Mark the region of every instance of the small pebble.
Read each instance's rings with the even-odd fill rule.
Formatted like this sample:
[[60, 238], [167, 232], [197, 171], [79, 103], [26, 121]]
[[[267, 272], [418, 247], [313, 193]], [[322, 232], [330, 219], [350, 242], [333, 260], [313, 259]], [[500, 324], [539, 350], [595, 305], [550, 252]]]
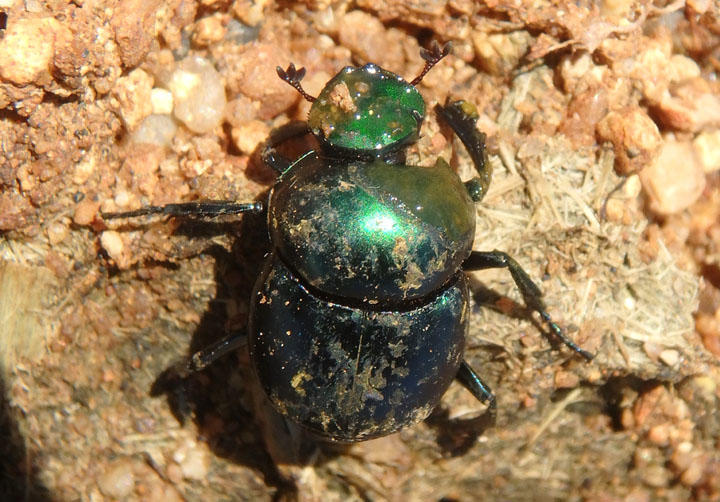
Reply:
[[701, 133], [697, 136], [693, 142], [694, 147], [705, 173], [709, 173], [720, 170], [720, 130], [714, 130]]
[[243, 24], [236, 20], [231, 19], [226, 26], [227, 31], [226, 34], [226, 40], [242, 45], [257, 39], [260, 31], [260, 26], [250, 26]]
[[720, 359], [720, 319], [714, 316], [700, 312], [697, 316], [696, 321], [696, 329], [700, 336], [704, 346], [706, 349]]
[[555, 383], [556, 387], [561, 388], [576, 388], [579, 384], [579, 378], [576, 374], [566, 371], [561, 370], [556, 373], [555, 378]]
[[130, 201], [130, 194], [125, 190], [119, 190], [114, 197], [114, 201], [117, 207], [121, 208], [125, 208], [129, 205]]
[[56, 45], [60, 40], [70, 37], [69, 30], [53, 18], [48, 17], [42, 18], [28, 18], [12, 20], [4, 31], [4, 35], [0, 42], [0, 77], [17, 85], [24, 85], [50, 79], [51, 64], [53, 59]]
[[488, 33], [483, 30], [475, 30], [472, 35], [473, 48], [480, 64], [484, 70], [494, 75], [502, 75], [512, 70], [526, 53], [530, 44], [533, 40], [528, 31], [520, 30], [509, 33]]
[[176, 488], [173, 486], [164, 485], [163, 483], [158, 482], [151, 485], [146, 498], [142, 499], [146, 502], [183, 502], [184, 500]]
[[153, 77], [143, 70], [138, 68], [130, 72], [127, 76], [118, 78], [116, 83], [111, 92], [112, 96], [120, 103], [120, 113], [125, 124], [129, 130], [133, 130], [146, 117], [152, 113], [151, 93], [153, 84]]
[[177, 131], [177, 125], [170, 115], [153, 114], [144, 119], [130, 137], [130, 141], [137, 144], [150, 144], [160, 146], [170, 146]]
[[48, 238], [51, 245], [55, 245], [61, 242], [68, 236], [69, 232], [68, 226], [60, 222], [53, 222], [48, 226], [47, 231]]
[[667, 349], [662, 351], [659, 355], [659, 359], [666, 365], [671, 367], [676, 365], [679, 360], [680, 356], [677, 350], [671, 349]]
[[213, 130], [223, 119], [227, 101], [223, 84], [219, 73], [205, 58], [194, 56], [180, 61], [169, 79], [168, 86], [174, 98], [174, 116], [186, 125], [191, 131], [201, 134]]
[[73, 218], [74, 223], [81, 226], [88, 225], [93, 222], [100, 206], [100, 203], [91, 199], [87, 198], [77, 204]]
[[216, 14], [216, 15], [207, 16], [197, 21], [192, 36], [192, 40], [195, 45], [203, 47], [206, 47], [221, 40], [225, 37], [227, 31], [221, 16]]
[[720, 96], [716, 96], [716, 92], [701, 76], [683, 81], [672, 87], [670, 93], [663, 93], [658, 102], [654, 104], [653, 110], [658, 122], [667, 128], [692, 132], [697, 132], [710, 127], [717, 128], [720, 124]]
[[663, 466], [655, 464], [656, 465], [651, 465], [644, 469], [641, 474], [644, 482], [651, 487], [659, 488], [667, 486], [670, 480], [670, 474]]
[[628, 174], [640, 171], [653, 161], [657, 156], [662, 144], [662, 138], [656, 125], [643, 109], [636, 107], [617, 111], [613, 111], [607, 114], [603, 119], [598, 122], [596, 129], [598, 135], [601, 139], [612, 143], [615, 155], [615, 167], [619, 174]]
[[670, 428], [669, 424], [665, 423], [666, 424], [661, 424], [651, 427], [648, 432], [648, 439], [653, 443], [660, 446], [665, 446], [668, 444], [670, 435]]
[[712, 4], [712, 0], [687, 0], [686, 5], [689, 8], [697, 14], [700, 15], [704, 14], [707, 10], [711, 8]]
[[686, 470], [689, 466], [693, 457], [692, 453], [693, 451], [693, 446], [691, 442], [680, 442], [677, 446], [672, 454], [670, 460], [675, 469], [682, 471]]
[[[646, 488], [636, 487], [631, 489], [629, 493], [622, 499], [622, 502], [651, 502], [650, 494]], [[602, 501], [602, 498], [598, 499]]]
[[210, 461], [210, 456], [208, 451], [203, 444], [188, 439], [173, 455], [173, 459], [180, 467], [183, 477], [187, 479], [201, 480], [206, 478], [209, 469]]
[[172, 113], [174, 104], [173, 101], [173, 97], [171, 92], [165, 89], [159, 88], [153, 88], [151, 91], [150, 98], [152, 106], [152, 113], [159, 115], [169, 115]]
[[685, 209], [694, 203], [702, 193], [706, 182], [703, 168], [698, 160], [693, 147], [691, 143], [678, 141], [671, 139], [666, 139], [662, 146], [658, 155], [654, 162], [639, 173], [645, 192], [649, 198], [650, 209], [656, 213], [663, 215], [675, 214]]
[[246, 154], [251, 154], [257, 149], [258, 145], [267, 139], [270, 129], [266, 123], [258, 120], [252, 120], [238, 127], [233, 127], [231, 131], [231, 135], [234, 143], [239, 150]]
[[171, 482], [176, 484], [181, 482], [183, 477], [181, 468], [178, 464], [174, 462], [170, 462], [167, 466], [165, 473], [167, 477]]
[[669, 67], [667, 68], [669, 79], [674, 82], [680, 82], [692, 78], [701, 77], [701, 70], [697, 63], [692, 59], [686, 56], [679, 54], [671, 55]]
[[640, 178], [637, 174], [633, 174], [626, 178], [625, 184], [623, 185], [622, 192], [625, 197], [630, 198], [635, 198], [640, 194], [642, 190], [642, 186]]
[[135, 478], [131, 461], [126, 458], [115, 460], [108, 468], [97, 480], [98, 486], [100, 490], [104, 495], [118, 499], [126, 497], [134, 490]]
[[691, 460], [690, 464], [680, 477], [680, 481], [683, 485], [688, 486], [693, 486], [697, 484], [702, 478], [705, 466], [703, 460], [700, 456], [696, 456]]
[[246, 1], [233, 2], [233, 8], [234, 14], [245, 24], [249, 26], [255, 26], [261, 23], [265, 19], [264, 10], [268, 3], [268, 0], [254, 0], [252, 2]]
[[291, 54], [277, 44], [255, 42], [245, 46], [233, 66], [232, 72], [228, 79], [228, 86], [233, 94], [237, 93], [257, 103], [257, 109], [252, 113], [252, 117], [264, 120], [270, 119], [285, 111], [300, 100], [300, 95], [290, 86], [279, 78], [275, 69], [278, 65], [285, 69], [292, 59]]
[[107, 252], [109, 256], [117, 261], [122, 255], [124, 251], [124, 243], [121, 236], [118, 231], [108, 230], [102, 233], [101, 238], [101, 245]]
[[96, 157], [90, 153], [77, 163], [75, 165], [74, 171], [72, 175], [72, 179], [75, 184], [80, 185], [84, 184], [96, 170], [97, 164]]

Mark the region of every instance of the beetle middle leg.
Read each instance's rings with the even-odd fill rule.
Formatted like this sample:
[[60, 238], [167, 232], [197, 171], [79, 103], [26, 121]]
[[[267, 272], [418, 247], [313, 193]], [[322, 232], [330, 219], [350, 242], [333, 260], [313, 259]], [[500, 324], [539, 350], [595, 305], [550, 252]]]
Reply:
[[193, 354], [188, 361], [186, 365], [186, 371], [189, 373], [197, 372], [202, 370], [219, 359], [247, 344], [247, 335], [245, 331], [231, 333], [220, 340], [207, 347]]
[[497, 268], [507, 268], [520, 292], [527, 307], [538, 313], [544, 322], [546, 322], [552, 333], [568, 347], [590, 361], [594, 356], [571, 341], [557, 323], [552, 320], [541, 297], [542, 293], [536, 284], [532, 281], [528, 275], [514, 259], [504, 252], [495, 250], [489, 252], [473, 251], [463, 264], [463, 270], [470, 271]]
[[235, 215], [248, 212], [253, 213], [260, 213], [264, 211], [264, 204], [260, 202], [240, 203], [222, 200], [220, 201], [200, 201], [194, 202], [169, 204], [162, 206], [148, 206], [135, 210], [124, 212], [101, 213], [102, 219], [110, 219], [125, 218], [159, 214], [167, 216], [209, 218], [230, 215]]

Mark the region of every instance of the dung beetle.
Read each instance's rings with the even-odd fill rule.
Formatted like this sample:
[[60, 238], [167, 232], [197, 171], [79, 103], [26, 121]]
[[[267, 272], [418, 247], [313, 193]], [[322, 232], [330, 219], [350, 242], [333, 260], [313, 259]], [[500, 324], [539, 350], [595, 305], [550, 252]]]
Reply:
[[[417, 141], [426, 106], [416, 86], [427, 72], [450, 52], [450, 45], [433, 44], [430, 50], [421, 51], [426, 66], [411, 83], [374, 64], [344, 68], [313, 98], [300, 85], [306, 69], [277, 68], [278, 75], [312, 103], [306, 124], [282, 138], [268, 141], [262, 160], [279, 174], [266, 202], [209, 201], [154, 206], [128, 212], [104, 214], [104, 219], [159, 214], [175, 216], [209, 217], [250, 212], [265, 213], [272, 246], [252, 293], [247, 333], [233, 334], [192, 356], [187, 367], [195, 372], [246, 343], [260, 384], [276, 410], [322, 440], [351, 443], [386, 435], [426, 418], [455, 378], [494, 414], [495, 396], [462, 356], [470, 311], [466, 271], [507, 267], [528, 308], [538, 313], [550, 331], [566, 345], [589, 360], [592, 356], [572, 342], [547, 313], [539, 289], [515, 260], [502, 251], [472, 251], [475, 229], [475, 206], [487, 192], [492, 174], [485, 149], [485, 135], [476, 129], [475, 107], [461, 100], [435, 107], [437, 114], [464, 143], [478, 175], [464, 183], [441, 157], [430, 167], [405, 165], [405, 148]], [[291, 161], [278, 152], [277, 146], [294, 135], [304, 135], [310, 131], [321, 145]]]

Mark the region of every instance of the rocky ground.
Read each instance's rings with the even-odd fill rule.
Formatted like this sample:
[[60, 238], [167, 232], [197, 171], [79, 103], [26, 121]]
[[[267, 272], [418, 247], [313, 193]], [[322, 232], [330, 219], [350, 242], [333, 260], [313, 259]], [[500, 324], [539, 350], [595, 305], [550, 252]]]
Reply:
[[[407, 1], [81, 0], [0, 0], [0, 351], [1, 389], [0, 494], [1, 500], [137, 500], [150, 501], [319, 500], [541, 500], [634, 501], [720, 499], [720, 99], [720, 12], [715, 2], [474, 2], [469, 0]], [[428, 105], [462, 97], [477, 106], [494, 171], [492, 188], [478, 208], [476, 249], [501, 249], [513, 255], [541, 285], [551, 314], [576, 342], [597, 356], [589, 363], [553, 341], [524, 307], [507, 271], [472, 272], [473, 308], [465, 355], [499, 397], [497, 421], [459, 385], [453, 385], [430, 418], [393, 436], [349, 447], [317, 444], [286, 425], [264, 405], [244, 350], [183, 381], [174, 370], [194, 351], [245, 325], [250, 292], [267, 246], [263, 219], [249, 216], [204, 222], [162, 218], [105, 221], [100, 213], [199, 199], [255, 200], [270, 189], [275, 175], [258, 158], [269, 132], [307, 115], [309, 104], [274, 71], [293, 62], [308, 69], [303, 85], [313, 96], [344, 66], [373, 62], [410, 80], [423, 68], [420, 50], [434, 40], [453, 43], [454, 50], [418, 86]], [[442, 154], [466, 180], [473, 172], [464, 151], [430, 113], [408, 158], [428, 167]]]

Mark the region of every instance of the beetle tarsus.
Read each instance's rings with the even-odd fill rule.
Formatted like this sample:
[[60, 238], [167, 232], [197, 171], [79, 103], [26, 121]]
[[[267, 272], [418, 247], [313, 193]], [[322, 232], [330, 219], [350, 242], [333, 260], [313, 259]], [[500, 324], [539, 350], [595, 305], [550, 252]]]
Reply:
[[583, 357], [587, 360], [592, 360], [595, 356], [591, 353], [581, 348], [571, 340], [570, 340], [560, 326], [551, 319], [550, 315], [543, 311], [538, 312], [550, 328], [554, 335], [560, 339], [564, 344]]
[[497, 250], [489, 252], [473, 251], [463, 264], [463, 270], [468, 271], [496, 268], [507, 268], [520, 292], [527, 307], [538, 313], [556, 337], [575, 352], [588, 360], [592, 359], [594, 356], [580, 347], [568, 338], [560, 326], [551, 319], [541, 298], [542, 294], [540, 290], [518, 263], [506, 253]]

